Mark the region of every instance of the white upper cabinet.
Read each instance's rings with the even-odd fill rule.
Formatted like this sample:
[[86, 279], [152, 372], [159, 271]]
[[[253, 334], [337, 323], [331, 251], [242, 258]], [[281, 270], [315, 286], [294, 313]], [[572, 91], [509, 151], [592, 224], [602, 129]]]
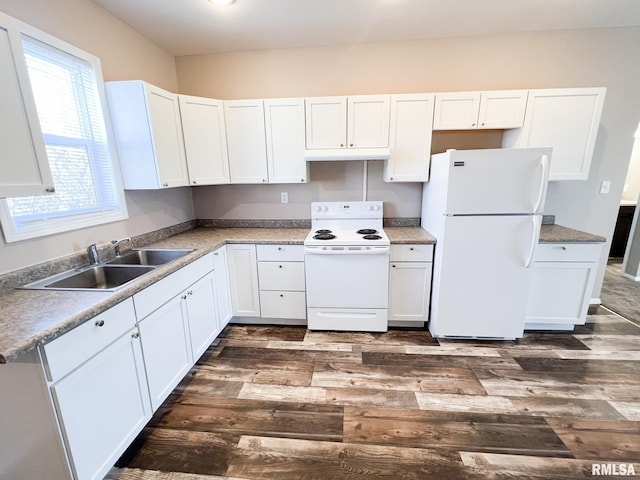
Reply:
[[502, 142], [504, 147], [554, 147], [551, 160], [549, 180], [584, 180], [588, 177], [606, 91], [606, 88], [572, 88], [568, 89], [554, 89], [530, 90], [527, 104], [525, 121], [522, 129], [506, 132]]
[[53, 192], [54, 185], [34, 100], [31, 90], [19, 33], [7, 27], [10, 20], [0, 14], [0, 111], [4, 120], [0, 133], [0, 144], [2, 148], [0, 155], [0, 197], [9, 197], [39, 195]]
[[349, 148], [383, 148], [389, 146], [389, 131], [390, 95], [368, 95], [366, 96], [358, 96], [348, 97], [347, 116], [347, 140]]
[[270, 183], [305, 183], [308, 179], [308, 165], [304, 159], [305, 141], [305, 123], [304, 100], [296, 97], [291, 99], [278, 99], [264, 100], [266, 136], [266, 142], [268, 169], [268, 178]]
[[434, 105], [434, 94], [404, 94], [391, 96], [390, 151], [390, 158], [385, 162], [384, 175], [384, 180], [388, 182], [421, 182], [428, 181], [429, 171]]
[[224, 102], [228, 152], [231, 183], [266, 183], [268, 179], [265, 131], [264, 106], [263, 100], [237, 100]]
[[224, 114], [224, 101], [184, 95], [178, 95], [189, 180], [191, 185], [205, 185], [226, 184], [230, 183], [230, 178]]
[[363, 95], [350, 97], [323, 97], [309, 98], [305, 100], [306, 110], [306, 149], [369, 148], [385, 148], [389, 146], [389, 125], [390, 95]]
[[470, 92], [436, 94], [433, 130], [497, 129], [507, 129], [523, 127], [525, 110], [527, 99], [527, 90], [509, 90], [504, 91]]
[[123, 81], [106, 83], [110, 110], [126, 189], [155, 189], [189, 185], [178, 99], [177, 95], [141, 81]]

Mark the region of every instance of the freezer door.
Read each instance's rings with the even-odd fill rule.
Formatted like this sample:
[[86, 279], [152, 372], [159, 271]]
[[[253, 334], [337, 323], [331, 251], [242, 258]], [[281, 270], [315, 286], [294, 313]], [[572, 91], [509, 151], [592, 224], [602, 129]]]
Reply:
[[482, 337], [489, 338], [517, 338], [523, 335], [529, 289], [532, 276], [531, 261], [534, 247], [538, 240], [541, 216], [471, 216], [467, 217], [445, 217], [443, 238], [439, 238], [435, 250], [433, 288], [429, 329], [434, 336]]
[[531, 149], [497, 149], [458, 151], [449, 152], [444, 157], [448, 163], [448, 183], [445, 214], [461, 215], [470, 214], [523, 214], [542, 213], [546, 191], [551, 148], [533, 148]]

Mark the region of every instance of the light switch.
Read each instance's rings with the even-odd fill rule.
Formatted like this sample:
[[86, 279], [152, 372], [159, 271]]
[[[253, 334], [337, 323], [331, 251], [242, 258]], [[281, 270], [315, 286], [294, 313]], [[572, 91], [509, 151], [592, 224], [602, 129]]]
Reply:
[[611, 182], [612, 181], [602, 181], [600, 186], [600, 190], [599, 193], [602, 194], [607, 194], [610, 192]]

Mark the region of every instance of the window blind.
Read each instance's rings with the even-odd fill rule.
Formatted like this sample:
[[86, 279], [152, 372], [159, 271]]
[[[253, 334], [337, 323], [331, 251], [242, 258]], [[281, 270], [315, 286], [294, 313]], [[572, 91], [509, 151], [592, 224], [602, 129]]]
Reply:
[[23, 34], [22, 38], [29, 79], [34, 97], [56, 191], [53, 195], [7, 199], [8, 207], [16, 232], [47, 223], [59, 223], [67, 219], [76, 221], [82, 215], [119, 212], [121, 195], [115, 179], [94, 67], [86, 61]]

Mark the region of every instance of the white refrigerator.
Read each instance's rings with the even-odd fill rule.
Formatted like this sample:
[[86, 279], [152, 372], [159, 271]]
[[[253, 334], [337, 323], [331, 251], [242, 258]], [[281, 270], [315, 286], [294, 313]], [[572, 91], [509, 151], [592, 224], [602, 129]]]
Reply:
[[424, 184], [421, 226], [436, 237], [429, 329], [434, 337], [453, 337], [495, 339], [514, 339], [523, 336], [528, 295], [532, 274], [533, 258], [540, 231], [552, 148], [528, 148], [518, 149], [452, 150], [432, 156], [430, 180]]

